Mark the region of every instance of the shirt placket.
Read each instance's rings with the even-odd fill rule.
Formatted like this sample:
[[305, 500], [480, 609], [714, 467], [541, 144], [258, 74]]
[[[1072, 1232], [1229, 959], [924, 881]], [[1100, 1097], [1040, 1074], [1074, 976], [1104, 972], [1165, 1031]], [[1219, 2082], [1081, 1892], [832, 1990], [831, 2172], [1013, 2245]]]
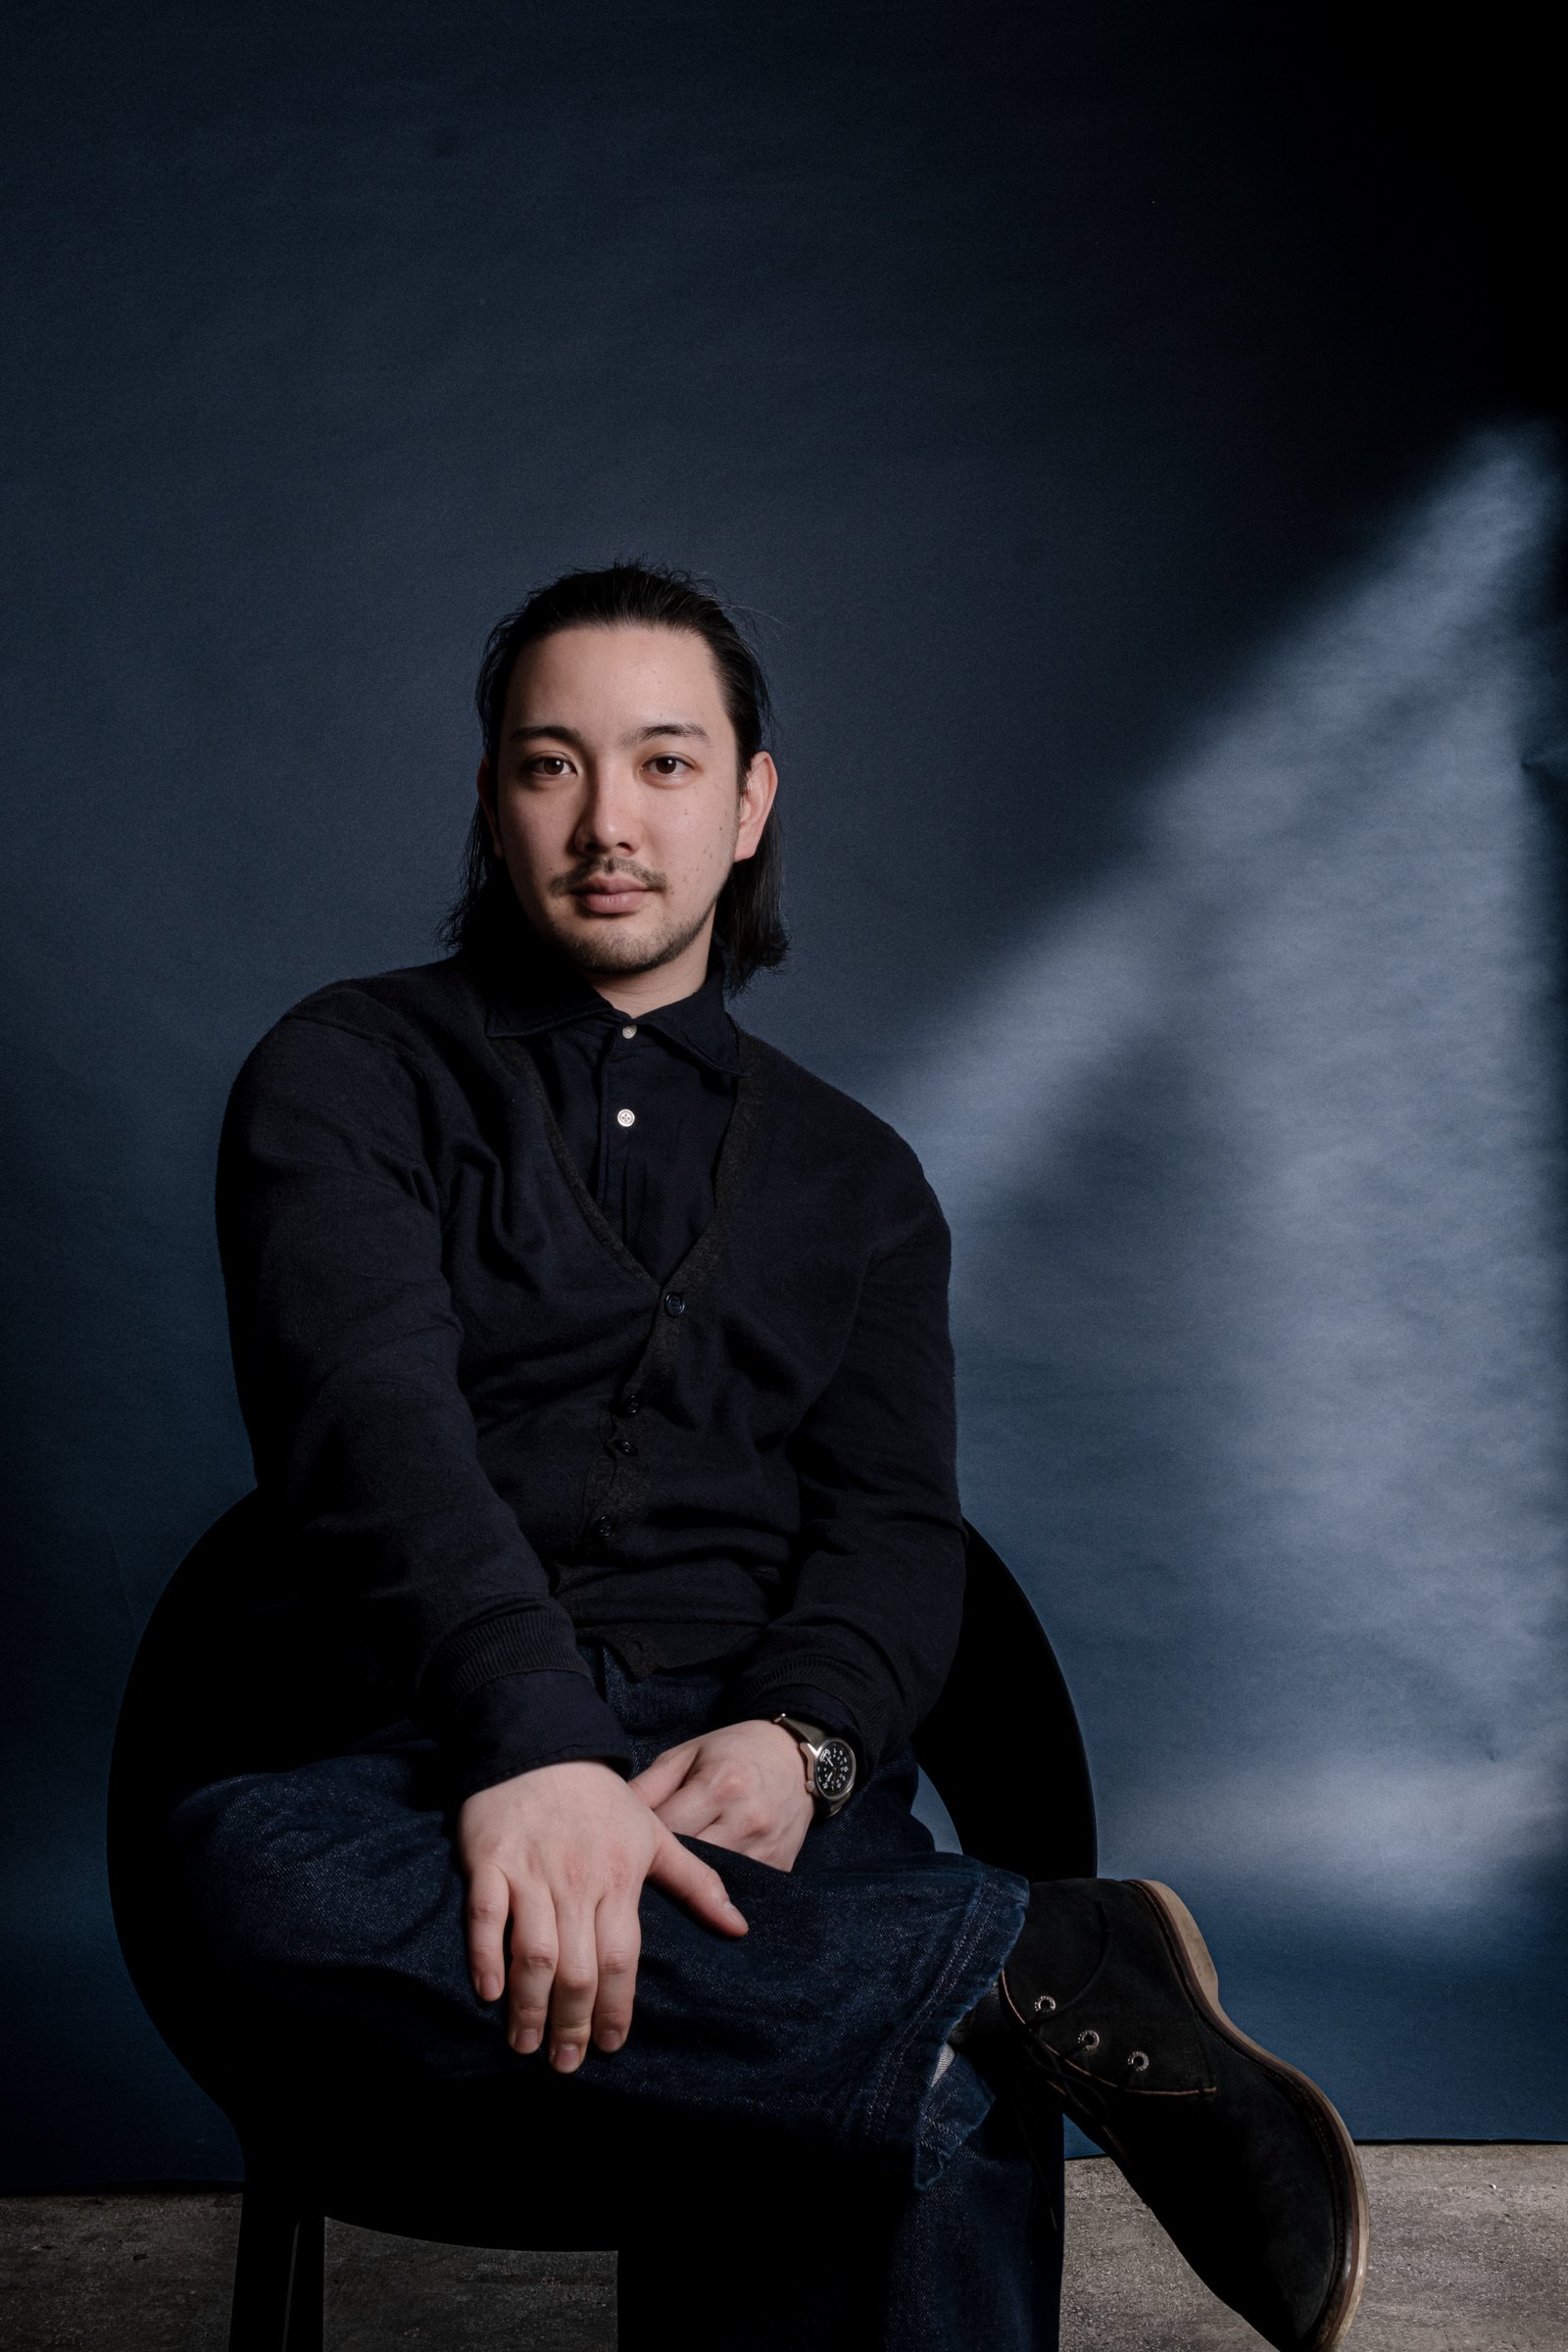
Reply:
[[646, 1146], [641, 1134], [642, 1095], [632, 1076], [642, 1038], [641, 1025], [629, 1019], [614, 1024], [599, 1069], [599, 1121], [600, 1129], [598, 1205], [618, 1231], [624, 1232], [627, 1181], [633, 1153]]

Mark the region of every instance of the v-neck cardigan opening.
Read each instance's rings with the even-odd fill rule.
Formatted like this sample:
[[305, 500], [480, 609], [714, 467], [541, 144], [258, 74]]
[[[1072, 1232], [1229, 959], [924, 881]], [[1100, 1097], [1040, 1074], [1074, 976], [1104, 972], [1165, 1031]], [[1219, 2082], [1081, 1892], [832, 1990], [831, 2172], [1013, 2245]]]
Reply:
[[[734, 1196], [754, 1136], [760, 1101], [761, 1058], [748, 1033], [735, 1029], [742, 1066], [714, 1175], [714, 1213], [672, 1273], [662, 1282], [638, 1259], [609, 1222], [568, 1151], [532, 1054], [520, 1039], [497, 1041], [522, 1067], [557, 1162], [591, 1233], [637, 1282], [655, 1312], [634, 1365], [619, 1382], [601, 1422], [601, 1442], [591, 1457], [583, 1491], [573, 1558], [553, 1562], [554, 1591], [568, 1608], [572, 1590], [594, 1574], [595, 1550], [627, 1516], [638, 1517], [646, 1502], [647, 1473], [640, 1446], [629, 1438], [628, 1424], [647, 1402], [665, 1391], [673, 1376], [687, 1302], [699, 1294], [722, 1255]], [[650, 1639], [643, 1643], [651, 1659], [658, 1656], [658, 1643]]]
[[735, 1033], [742, 1065], [731, 1114], [727, 1123], [714, 1174], [714, 1206], [712, 1216], [674, 1270], [661, 1280], [634, 1253], [607, 1218], [567, 1148], [534, 1057], [523, 1039], [507, 1037], [492, 1041], [524, 1072], [555, 1158], [588, 1227], [623, 1270], [632, 1275], [657, 1301], [671, 1294], [686, 1298], [700, 1292], [720, 1256], [727, 1230], [730, 1207], [755, 1131], [761, 1090], [760, 1059], [752, 1037], [736, 1026]]

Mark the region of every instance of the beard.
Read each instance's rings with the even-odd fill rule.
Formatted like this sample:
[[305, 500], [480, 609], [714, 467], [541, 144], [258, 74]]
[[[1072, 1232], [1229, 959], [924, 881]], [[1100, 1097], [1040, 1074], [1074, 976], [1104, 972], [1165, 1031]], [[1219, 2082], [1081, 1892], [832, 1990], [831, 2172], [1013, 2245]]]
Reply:
[[679, 919], [664, 912], [653, 930], [637, 934], [614, 918], [599, 922], [585, 935], [574, 928], [569, 938], [551, 921], [549, 926], [552, 942], [582, 971], [616, 977], [656, 969], [679, 956], [704, 928], [717, 897], [696, 914]]

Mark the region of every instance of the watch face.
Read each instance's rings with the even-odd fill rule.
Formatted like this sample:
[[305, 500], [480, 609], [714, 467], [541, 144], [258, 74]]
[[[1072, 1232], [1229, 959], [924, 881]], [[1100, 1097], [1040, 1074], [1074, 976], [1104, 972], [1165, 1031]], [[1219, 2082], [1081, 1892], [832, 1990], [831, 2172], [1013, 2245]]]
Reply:
[[853, 1747], [841, 1738], [829, 1737], [817, 1750], [814, 1765], [814, 1779], [816, 1793], [830, 1800], [846, 1793], [853, 1785], [855, 1774], [855, 1755]]

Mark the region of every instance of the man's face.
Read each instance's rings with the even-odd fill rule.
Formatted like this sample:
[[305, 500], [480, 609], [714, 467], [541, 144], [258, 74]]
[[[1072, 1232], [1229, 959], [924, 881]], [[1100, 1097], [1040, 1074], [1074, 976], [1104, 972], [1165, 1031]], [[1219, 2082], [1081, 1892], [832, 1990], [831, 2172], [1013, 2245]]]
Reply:
[[704, 640], [691, 632], [630, 624], [565, 628], [523, 649], [510, 681], [494, 775], [482, 764], [478, 790], [515, 893], [532, 925], [584, 971], [609, 975], [640, 972], [672, 962], [689, 949], [706, 961], [713, 906], [736, 859], [754, 855], [777, 785], [773, 763], [764, 752], [741, 777], [735, 733], [724, 707], [717, 668]]

